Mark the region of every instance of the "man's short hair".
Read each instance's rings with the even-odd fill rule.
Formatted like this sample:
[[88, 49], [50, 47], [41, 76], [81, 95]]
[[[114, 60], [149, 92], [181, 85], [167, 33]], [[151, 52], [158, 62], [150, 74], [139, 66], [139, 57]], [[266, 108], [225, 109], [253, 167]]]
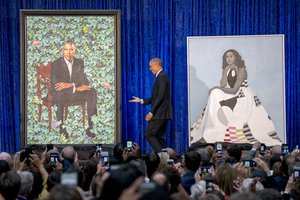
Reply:
[[199, 167], [201, 162], [201, 158], [200, 154], [194, 151], [190, 151], [186, 153], [185, 153], [184, 157], [185, 163], [186, 168], [189, 170], [195, 171], [198, 170]]
[[162, 60], [159, 58], [152, 58], [149, 63], [150, 63], [150, 64], [154, 62], [158, 64], [158, 65], [162, 67]]
[[18, 172], [11, 171], [7, 171], [9, 172], [3, 173], [0, 176], [0, 192], [4, 199], [16, 199], [17, 196], [19, 192], [21, 184], [20, 177], [17, 173]]
[[21, 187], [19, 193], [19, 195], [24, 196], [28, 195], [30, 192], [32, 188], [34, 179], [33, 178], [33, 174], [31, 172], [25, 171], [19, 171], [17, 172], [20, 177], [21, 183]]
[[74, 47], [75, 51], [77, 51], [76, 45], [73, 41], [67, 40], [69, 41], [65, 41], [62, 46], [62, 49], [60, 50], [63, 50], [65, 46], [65, 45], [69, 44]]

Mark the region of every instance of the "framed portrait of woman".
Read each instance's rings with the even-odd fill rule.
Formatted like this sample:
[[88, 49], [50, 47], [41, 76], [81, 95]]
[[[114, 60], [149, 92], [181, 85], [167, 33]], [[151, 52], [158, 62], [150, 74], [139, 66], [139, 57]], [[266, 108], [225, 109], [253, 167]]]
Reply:
[[188, 54], [188, 70], [189, 90], [188, 94], [189, 100], [189, 138], [190, 144], [200, 141], [209, 143], [220, 142], [243, 143], [253, 143], [257, 141], [264, 143], [268, 146], [284, 143], [286, 139], [285, 118], [284, 51], [284, 35], [248, 35], [244, 36], [221, 36], [187, 37]]
[[21, 108], [22, 112], [21, 131], [21, 146], [37, 144], [113, 144], [120, 140], [120, 127], [121, 69], [121, 17], [120, 10], [20, 10], [21, 26]]

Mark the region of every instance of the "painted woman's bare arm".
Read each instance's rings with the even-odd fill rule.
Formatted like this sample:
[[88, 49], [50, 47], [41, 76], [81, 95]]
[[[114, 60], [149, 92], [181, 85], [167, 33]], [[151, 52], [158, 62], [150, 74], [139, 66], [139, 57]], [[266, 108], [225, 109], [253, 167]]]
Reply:
[[227, 93], [234, 94], [237, 92], [246, 78], [247, 76], [247, 72], [245, 68], [240, 68], [239, 72], [238, 73], [237, 79], [233, 88], [222, 88], [220, 89]]
[[229, 67], [227, 66], [223, 69], [222, 76], [220, 82], [220, 86], [221, 88], [225, 88], [227, 84], [227, 72], [229, 69]]

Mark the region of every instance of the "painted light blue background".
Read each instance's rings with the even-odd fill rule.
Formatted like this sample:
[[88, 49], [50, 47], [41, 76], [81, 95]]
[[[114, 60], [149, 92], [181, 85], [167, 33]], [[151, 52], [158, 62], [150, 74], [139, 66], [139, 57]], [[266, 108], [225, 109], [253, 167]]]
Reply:
[[238, 51], [245, 63], [248, 74], [248, 85], [258, 97], [269, 114], [274, 123], [278, 136], [285, 142], [285, 122], [284, 67], [284, 35], [260, 35], [258, 36], [251, 36], [195, 37], [188, 37], [188, 50], [189, 106], [189, 126], [191, 127], [201, 114], [207, 102], [209, 89], [215, 86], [219, 86], [222, 73], [222, 57], [225, 51], [229, 49], [234, 49]]

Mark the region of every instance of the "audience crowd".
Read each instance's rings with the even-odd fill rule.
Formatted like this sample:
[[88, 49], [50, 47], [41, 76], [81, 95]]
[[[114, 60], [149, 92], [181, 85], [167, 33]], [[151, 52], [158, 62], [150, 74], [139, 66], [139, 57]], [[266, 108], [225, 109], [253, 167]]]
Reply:
[[216, 150], [214, 144], [189, 150], [182, 155], [178, 154], [171, 148], [164, 149], [159, 153], [152, 152], [145, 154], [141, 154], [138, 144], [133, 143], [132, 147], [126, 147], [121, 143], [116, 144], [111, 154], [99, 147], [91, 153], [88, 160], [78, 160], [77, 153], [73, 146], [65, 146], [61, 151], [53, 145], [48, 145], [42, 153], [30, 147], [23, 149], [14, 155], [4, 152], [0, 152], [0, 199], [11, 200], [33, 200], [37, 199], [42, 200], [142, 200], [226, 200], [272, 200], [287, 199], [300, 200], [300, 150], [296, 148], [290, 152], [282, 150], [281, 146], [265, 147], [258, 142], [253, 144], [251, 150], [243, 151], [238, 144], [229, 144], [224, 148]]

